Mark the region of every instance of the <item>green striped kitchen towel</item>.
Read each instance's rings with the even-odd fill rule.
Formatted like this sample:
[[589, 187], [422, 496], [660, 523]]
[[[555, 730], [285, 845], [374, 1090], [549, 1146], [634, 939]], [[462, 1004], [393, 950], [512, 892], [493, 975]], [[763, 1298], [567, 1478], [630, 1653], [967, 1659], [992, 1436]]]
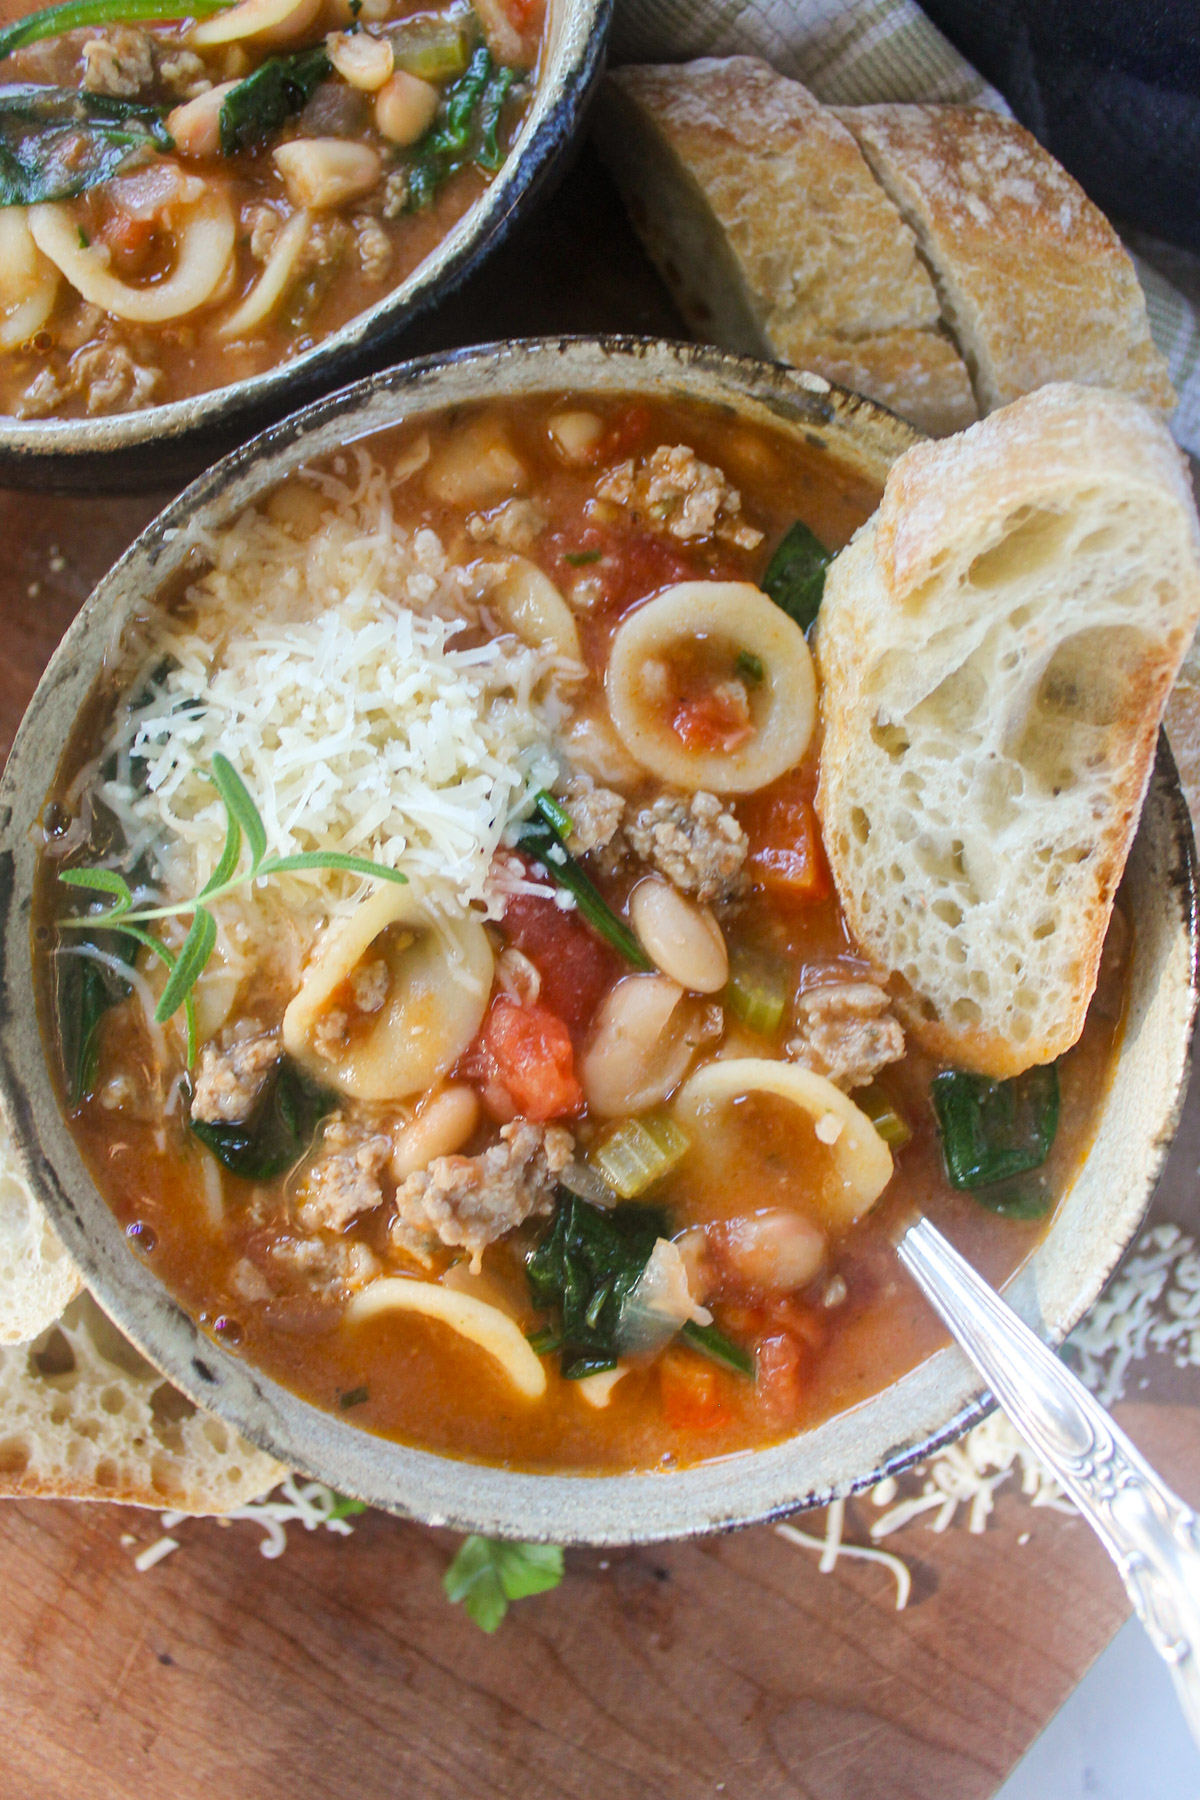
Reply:
[[[953, 47], [912, 0], [616, 0], [610, 59], [615, 63], [676, 61], [709, 55], [755, 54], [802, 82], [826, 104], [856, 105], [882, 101], [969, 103], [1010, 111], [1003, 99]], [[1181, 400], [1171, 424], [1178, 443], [1200, 458], [1200, 315], [1192, 301], [1200, 297], [1200, 260], [1140, 238], [1134, 258], [1147, 300], [1151, 329]], [[1191, 274], [1190, 299], [1161, 270]]]

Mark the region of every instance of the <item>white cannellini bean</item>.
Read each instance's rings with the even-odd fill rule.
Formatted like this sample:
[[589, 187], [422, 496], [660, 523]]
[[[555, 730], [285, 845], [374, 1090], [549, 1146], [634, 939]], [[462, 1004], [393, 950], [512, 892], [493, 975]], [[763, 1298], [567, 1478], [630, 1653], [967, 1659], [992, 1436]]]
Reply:
[[380, 87], [375, 101], [375, 124], [381, 134], [397, 145], [407, 146], [416, 142], [431, 125], [438, 109], [440, 96], [437, 87], [403, 70], [395, 70]]
[[738, 1283], [765, 1293], [787, 1293], [807, 1285], [820, 1271], [826, 1255], [826, 1237], [811, 1221], [798, 1212], [785, 1208], [771, 1208], [747, 1216], [726, 1220], [709, 1228], [709, 1239], [724, 1266]]
[[326, 210], [341, 206], [368, 193], [379, 184], [382, 174], [382, 162], [378, 152], [364, 144], [335, 138], [298, 138], [278, 146], [273, 152], [273, 159], [283, 178], [290, 198], [295, 206], [312, 210]]
[[409, 1175], [425, 1169], [437, 1157], [452, 1155], [468, 1140], [478, 1120], [479, 1104], [475, 1090], [466, 1084], [451, 1084], [436, 1092], [423, 1103], [413, 1118], [396, 1136], [391, 1160], [392, 1172], [398, 1182], [405, 1180]]
[[554, 446], [563, 460], [570, 464], [588, 464], [596, 453], [605, 431], [604, 421], [594, 413], [579, 409], [568, 409], [554, 413], [547, 421], [547, 430]]
[[528, 471], [510, 447], [499, 419], [485, 415], [466, 424], [443, 443], [425, 469], [424, 484], [430, 496], [449, 505], [476, 508], [494, 505], [523, 489], [528, 482]]
[[326, 38], [326, 51], [335, 70], [352, 86], [361, 91], [373, 93], [383, 88], [393, 73], [394, 59], [391, 43], [361, 32], [330, 32]]
[[638, 1112], [662, 1102], [678, 1085], [690, 1062], [694, 1047], [682, 1032], [672, 1029], [684, 989], [662, 974], [626, 976], [612, 988], [601, 1005], [590, 1042], [585, 1049], [579, 1065], [579, 1077], [590, 1109], [601, 1117], [617, 1117]]
[[201, 159], [217, 156], [220, 149], [219, 116], [225, 97], [237, 83], [225, 81], [172, 110], [167, 119], [167, 128], [179, 153], [186, 157]]
[[727, 983], [729, 972], [728, 953], [721, 929], [710, 910], [687, 898], [668, 882], [654, 877], [639, 882], [630, 899], [630, 917], [636, 936], [649, 957], [663, 973], [689, 991], [707, 994], [719, 992]]

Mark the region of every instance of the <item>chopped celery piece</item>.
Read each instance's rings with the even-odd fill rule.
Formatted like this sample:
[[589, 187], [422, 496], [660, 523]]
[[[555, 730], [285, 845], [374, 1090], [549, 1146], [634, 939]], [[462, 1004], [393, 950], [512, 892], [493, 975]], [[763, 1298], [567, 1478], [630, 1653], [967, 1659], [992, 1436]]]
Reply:
[[394, 62], [398, 69], [432, 83], [438, 84], [462, 75], [467, 68], [477, 34], [477, 27], [471, 8], [465, 7], [449, 12], [415, 14], [386, 29], [382, 34], [392, 46]]
[[622, 1199], [631, 1199], [640, 1195], [671, 1170], [688, 1149], [690, 1140], [674, 1121], [662, 1114], [624, 1120], [613, 1126], [592, 1145], [587, 1155], [588, 1164], [598, 1170], [608, 1184]]
[[909, 1143], [913, 1135], [910, 1123], [898, 1109], [884, 1089], [877, 1082], [854, 1091], [850, 1098], [871, 1121], [878, 1133], [891, 1149], [900, 1149]]
[[1056, 1066], [1038, 1065], [1005, 1082], [957, 1070], [946, 1070], [933, 1077], [931, 1093], [940, 1128], [945, 1166], [953, 1186], [972, 1190], [987, 1187], [1041, 1167], [1048, 1156], [1056, 1134], [1059, 1111], [1059, 1088]]
[[725, 1002], [739, 1020], [754, 1032], [768, 1036], [776, 1033], [782, 1021], [788, 995], [786, 971], [781, 963], [765, 954], [751, 950], [735, 950], [731, 959], [730, 976], [724, 995]]
[[680, 1336], [692, 1347], [721, 1365], [753, 1379], [756, 1374], [756, 1361], [750, 1353], [727, 1337], [716, 1325], [701, 1326], [690, 1320], [682, 1326]]

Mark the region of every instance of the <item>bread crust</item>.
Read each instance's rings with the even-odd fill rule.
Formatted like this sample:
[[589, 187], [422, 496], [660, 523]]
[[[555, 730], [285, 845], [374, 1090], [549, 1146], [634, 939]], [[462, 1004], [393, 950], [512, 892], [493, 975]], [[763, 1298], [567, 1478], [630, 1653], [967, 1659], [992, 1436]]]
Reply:
[[956, 430], [978, 416], [965, 364], [941, 327], [937, 295], [909, 230], [868, 169], [850, 133], [803, 88], [752, 56], [675, 65], [625, 67], [607, 76], [595, 114], [595, 138], [626, 199], [633, 222], [693, 333], [731, 348], [781, 358], [862, 392], [934, 433]]
[[194, 1406], [141, 1357], [84, 1291], [29, 1344], [0, 1349], [0, 1496], [12, 1498], [63, 1498], [131, 1504], [205, 1515], [226, 1513], [271, 1490], [287, 1473], [273, 1458], [241, 1439], [230, 1426]]
[[864, 951], [890, 975], [898, 1010], [921, 1047], [938, 1058], [1000, 1078], [1056, 1058], [1078, 1039], [1093, 989], [1108, 921], [1151, 771], [1162, 709], [1200, 617], [1200, 532], [1183, 461], [1157, 417], [1123, 394], [1057, 383], [1016, 402], [955, 439], [911, 449], [892, 468], [880, 508], [829, 570], [816, 641], [825, 729], [817, 801], [832, 872], [851, 930]]
[[1056, 160], [1017, 121], [987, 109], [946, 105], [881, 104], [838, 110], [837, 117], [852, 131], [871, 168], [914, 232], [938, 287], [943, 316], [971, 370], [980, 411], [989, 412], [1053, 380], [1121, 388], [1163, 412], [1176, 405], [1164, 360], [1151, 339], [1145, 302], [1132, 261], [1110, 223]]

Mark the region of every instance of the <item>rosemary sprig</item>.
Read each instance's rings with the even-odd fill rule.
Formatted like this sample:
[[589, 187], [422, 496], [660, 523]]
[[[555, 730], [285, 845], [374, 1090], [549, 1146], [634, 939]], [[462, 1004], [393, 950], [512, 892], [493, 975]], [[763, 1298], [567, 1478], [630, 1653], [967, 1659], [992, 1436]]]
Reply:
[[[189, 1069], [195, 1061], [196, 1037], [193, 990], [213, 951], [217, 929], [210, 905], [254, 879], [307, 870], [333, 870], [405, 884], [405, 874], [365, 858], [334, 852], [313, 852], [267, 857], [267, 832], [250, 793], [227, 757], [214, 753], [210, 774], [227, 812], [226, 840], [218, 865], [198, 896], [161, 906], [135, 908], [133, 892], [124, 876], [112, 869], [79, 867], [63, 870], [58, 877], [64, 884], [112, 898], [112, 905], [105, 911], [62, 917], [58, 923], [65, 928], [114, 930], [129, 936], [156, 956], [168, 970], [168, 979], [154, 1011], [156, 1022], [165, 1023], [183, 1006], [187, 1023], [187, 1062]], [[190, 913], [191, 927], [177, 956], [144, 926], [160, 920]], [[244, 842], [250, 851], [249, 867], [241, 868]]]

